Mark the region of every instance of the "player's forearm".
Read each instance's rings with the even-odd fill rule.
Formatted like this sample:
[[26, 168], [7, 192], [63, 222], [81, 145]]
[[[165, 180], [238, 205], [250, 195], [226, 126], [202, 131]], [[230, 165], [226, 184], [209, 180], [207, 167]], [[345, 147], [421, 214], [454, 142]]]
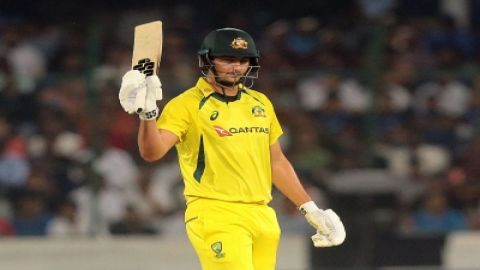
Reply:
[[168, 150], [162, 143], [161, 137], [155, 121], [140, 121], [140, 125], [138, 135], [138, 141], [139, 151], [141, 156], [144, 160], [152, 162], [161, 159], [165, 155]]
[[311, 198], [305, 190], [298, 178], [292, 166], [288, 160], [284, 157], [272, 163], [272, 179], [273, 183], [276, 187], [283, 194], [298, 207], [304, 203], [311, 200]]

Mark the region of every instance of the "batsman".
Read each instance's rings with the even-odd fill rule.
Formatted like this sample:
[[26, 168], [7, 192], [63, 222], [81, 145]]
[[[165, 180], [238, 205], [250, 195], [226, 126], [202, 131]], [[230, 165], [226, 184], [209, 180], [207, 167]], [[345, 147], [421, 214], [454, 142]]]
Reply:
[[139, 113], [140, 122], [138, 134], [139, 151], [143, 159], [150, 162], [160, 160], [174, 145], [178, 153], [179, 163], [185, 186], [184, 194], [186, 201], [185, 224], [188, 237], [196, 252], [203, 270], [275, 270], [277, 248], [280, 237], [280, 229], [275, 212], [268, 204], [272, 198], [271, 192], [272, 184], [294, 204], [316, 230], [316, 234], [312, 238], [315, 247], [328, 247], [341, 245], [347, 235], [340, 219], [334, 211], [320, 209], [307, 193], [298, 178], [291, 164], [285, 156], [278, 141], [283, 132], [271, 101], [261, 92], [251, 89], [254, 80], [258, 78], [260, 54], [251, 36], [243, 30], [232, 28], [222, 28], [210, 32], [204, 39], [198, 52], [199, 66], [201, 73], [196, 85], [170, 100], [160, 114], [156, 101], [162, 99], [162, 86], [157, 75], [148, 76], [136, 70], [129, 71], [124, 75], [119, 95], [121, 105], [127, 113]]

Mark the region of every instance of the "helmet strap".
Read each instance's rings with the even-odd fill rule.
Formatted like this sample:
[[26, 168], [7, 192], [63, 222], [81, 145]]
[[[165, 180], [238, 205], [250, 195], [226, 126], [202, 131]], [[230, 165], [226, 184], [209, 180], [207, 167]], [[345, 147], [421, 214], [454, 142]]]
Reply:
[[219, 86], [222, 90], [224, 95], [224, 88], [231, 88], [237, 86], [242, 85], [248, 88], [252, 87], [256, 78], [258, 78], [258, 71], [260, 67], [256, 58], [251, 60], [251, 65], [249, 69], [241, 78], [238, 82], [233, 83], [218, 80], [219, 76], [210, 56], [208, 54], [199, 56], [199, 67], [201, 68], [201, 72], [203, 76], [207, 77], [210, 70], [214, 76], [214, 80], [215, 84]]
[[227, 88], [231, 88], [237, 86], [243, 82], [237, 81], [239, 82], [232, 83], [225, 81], [218, 80], [219, 76], [217, 71], [215, 67], [215, 65], [211, 65], [209, 69], [213, 73], [214, 77], [215, 84], [219, 86], [222, 90], [224, 96], [225, 94], [224, 89]]

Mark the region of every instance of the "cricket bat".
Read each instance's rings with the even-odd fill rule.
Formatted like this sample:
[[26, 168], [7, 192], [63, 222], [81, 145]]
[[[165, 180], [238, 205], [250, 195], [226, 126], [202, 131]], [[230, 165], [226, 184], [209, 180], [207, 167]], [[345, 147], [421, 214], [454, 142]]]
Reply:
[[134, 40], [132, 60], [132, 69], [138, 70], [147, 76], [156, 75], [158, 72], [161, 59], [163, 38], [162, 31], [162, 21], [153, 21], [145, 24], [137, 25], [134, 30]]

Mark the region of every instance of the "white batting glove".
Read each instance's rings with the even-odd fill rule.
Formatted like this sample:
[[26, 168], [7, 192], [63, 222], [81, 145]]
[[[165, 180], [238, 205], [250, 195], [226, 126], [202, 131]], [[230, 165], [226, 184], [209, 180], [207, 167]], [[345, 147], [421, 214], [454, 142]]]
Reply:
[[132, 114], [137, 112], [143, 110], [145, 104], [146, 84], [145, 75], [141, 73], [137, 70], [133, 70], [126, 72], [122, 79], [121, 87], [119, 93], [119, 97], [120, 103], [122, 107], [127, 113]]
[[343, 243], [346, 237], [346, 233], [343, 224], [338, 216], [334, 211], [330, 209], [326, 210], [319, 209], [313, 201], [309, 201], [301, 205], [299, 209], [305, 216], [309, 224], [313, 226], [316, 229], [317, 233], [311, 237], [315, 247], [328, 247], [335, 246], [339, 245]]
[[125, 111], [130, 114], [137, 113], [140, 119], [148, 121], [149, 120], [155, 120], [159, 113], [156, 101], [162, 99], [162, 92], [161, 83], [158, 77], [154, 75], [146, 77], [146, 75], [136, 70], [130, 70], [123, 77], [119, 95], [119, 99], [122, 106]]
[[162, 87], [161, 83], [159, 79], [156, 75], [146, 76], [145, 105], [142, 111], [138, 112], [140, 119], [146, 121], [156, 120], [159, 114], [159, 110], [156, 103], [157, 100], [162, 100], [163, 96], [162, 95]]

